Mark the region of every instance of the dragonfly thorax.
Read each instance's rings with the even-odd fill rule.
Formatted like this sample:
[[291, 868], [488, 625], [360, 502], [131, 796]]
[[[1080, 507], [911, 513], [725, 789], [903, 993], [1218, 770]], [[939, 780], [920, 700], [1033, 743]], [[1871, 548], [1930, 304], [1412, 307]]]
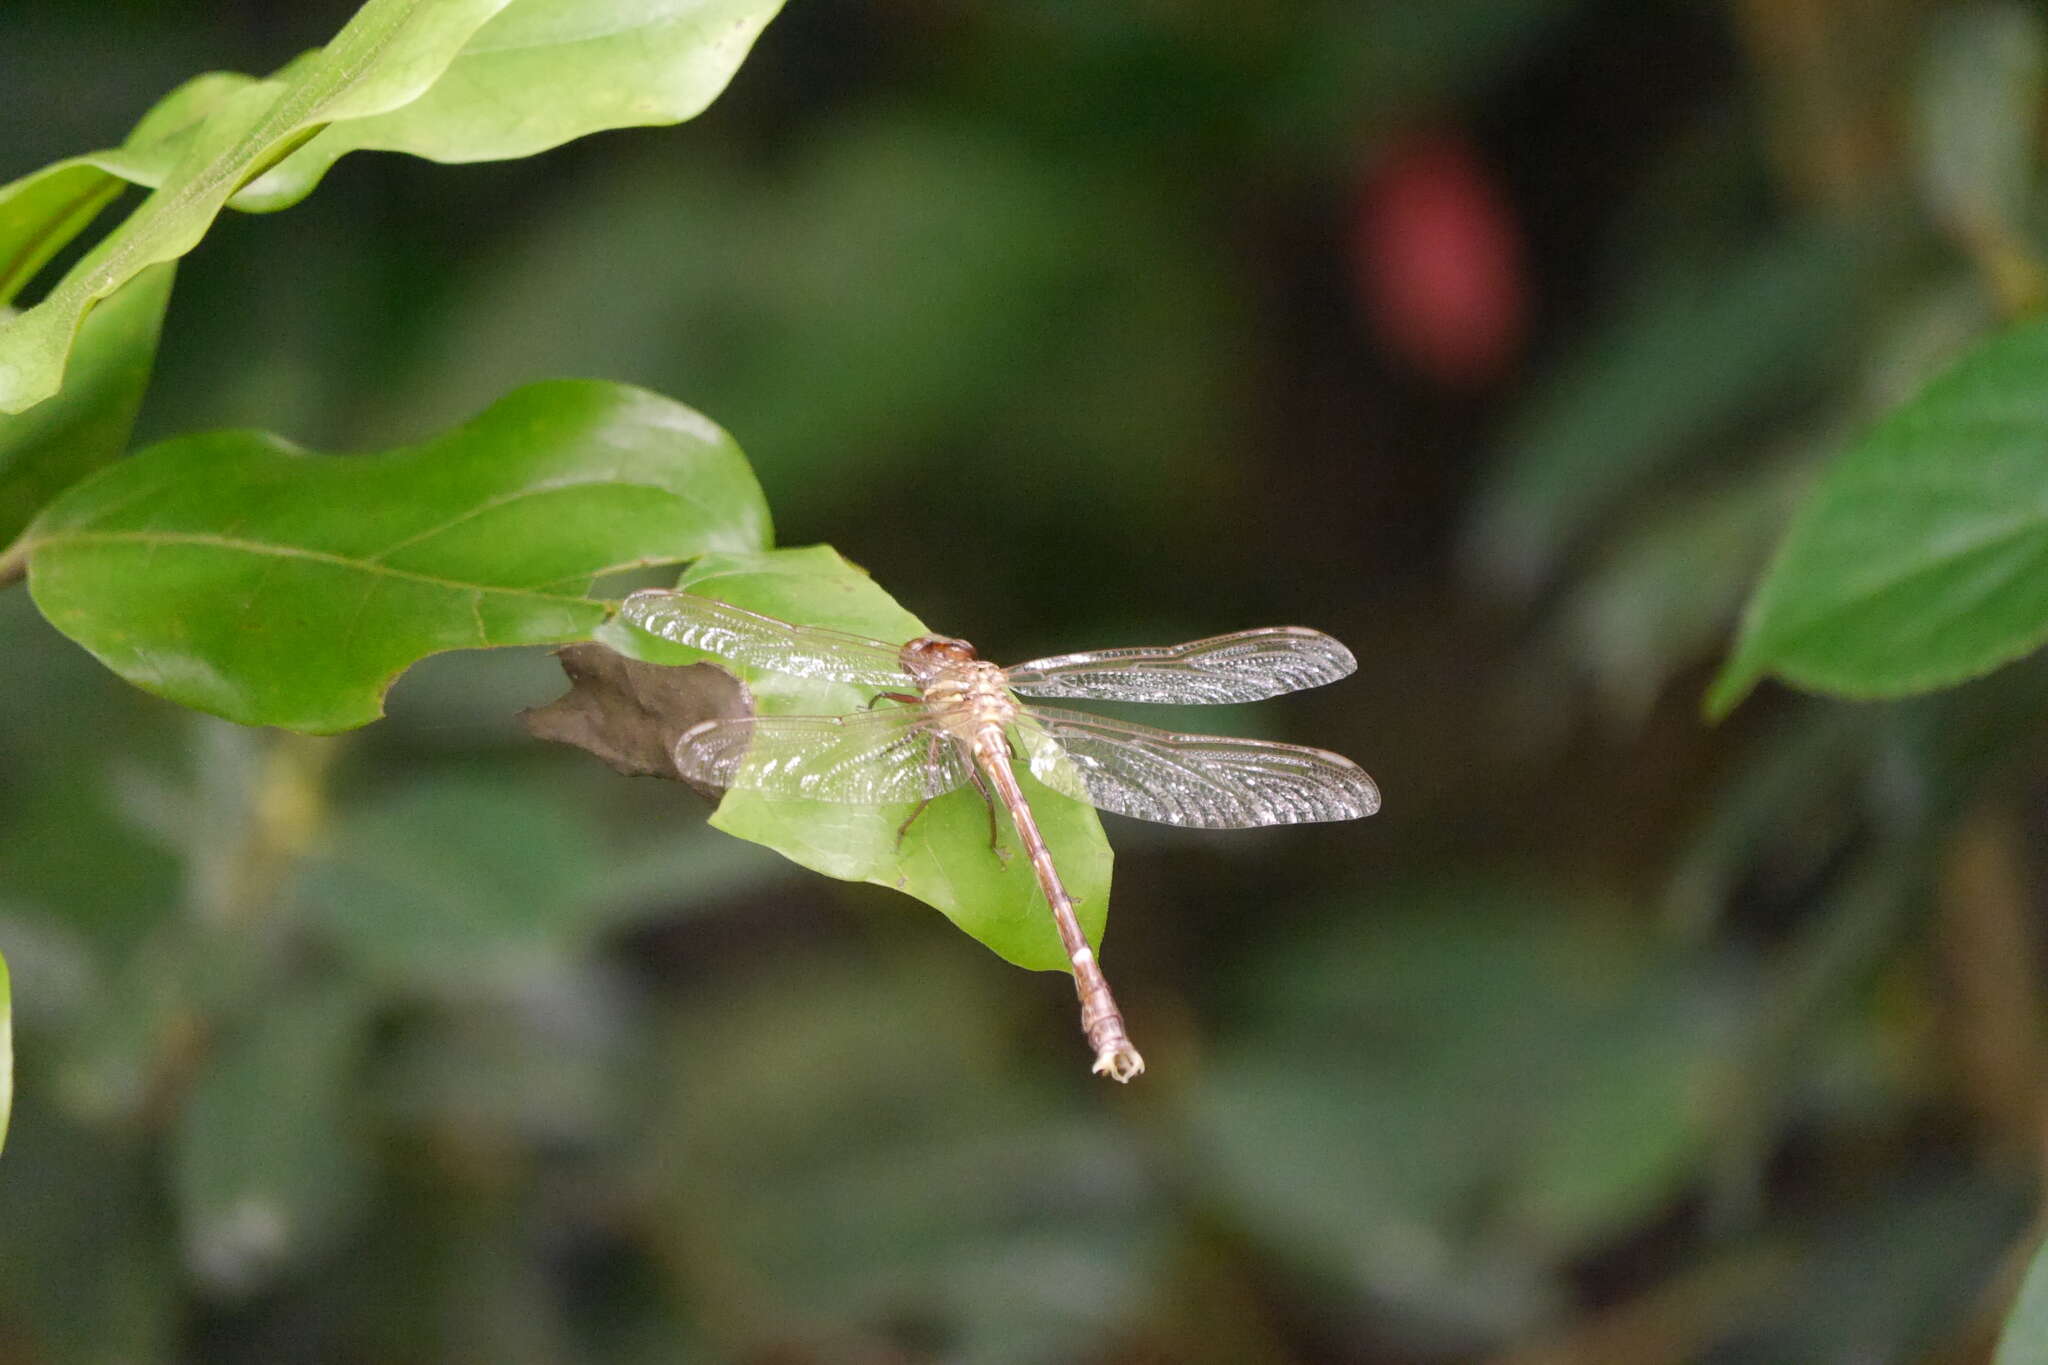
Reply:
[[971, 666], [980, 662], [973, 646], [965, 640], [935, 635], [927, 635], [911, 640], [902, 647], [899, 657], [902, 667], [922, 687], [929, 688], [932, 683], [948, 675], [965, 677]]
[[964, 738], [988, 723], [1006, 724], [1015, 718], [1016, 706], [1005, 687], [1005, 671], [995, 664], [979, 659], [970, 643], [948, 637], [928, 636], [907, 643], [900, 652], [901, 665], [918, 684], [924, 702], [943, 718], [946, 726]]

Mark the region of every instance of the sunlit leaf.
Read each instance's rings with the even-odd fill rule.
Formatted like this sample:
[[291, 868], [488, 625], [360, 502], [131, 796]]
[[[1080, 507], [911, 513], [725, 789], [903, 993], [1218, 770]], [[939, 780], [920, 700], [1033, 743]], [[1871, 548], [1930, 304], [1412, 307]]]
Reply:
[[146, 269], [85, 320], [60, 394], [24, 413], [0, 414], [0, 546], [13, 539], [52, 497], [91, 471], [117, 458], [125, 449], [151, 373], [159, 329], [171, 288], [174, 267], [167, 264]]
[[84, 157], [53, 164], [0, 188], [0, 302], [9, 302], [40, 268], [123, 191], [126, 182]]
[[[200, 240], [223, 205], [243, 184], [326, 123], [383, 113], [411, 101], [434, 83], [469, 38], [508, 0], [369, 0], [327, 46], [294, 62], [273, 78], [234, 89], [211, 108], [155, 191], [129, 217], [81, 259], [41, 302], [0, 327], [0, 411], [18, 412], [57, 393], [74, 338], [87, 312], [147, 267], [182, 256]], [[100, 187], [84, 185], [81, 171], [62, 182], [82, 206]], [[75, 230], [84, 207], [58, 219]]]
[[200, 77], [167, 96], [122, 147], [49, 166], [0, 190], [0, 302], [9, 297], [131, 181], [156, 192], [78, 264], [41, 303], [0, 329], [0, 411], [19, 411], [56, 392], [75, 332], [89, 310], [143, 268], [190, 251], [225, 204], [256, 212], [287, 208], [310, 192], [339, 157], [353, 150], [396, 150], [453, 163], [525, 156], [601, 129], [679, 122], [695, 116], [721, 92], [782, 0], [370, 0], [332, 41], [261, 81], [225, 72]]
[[1736, 649], [1708, 694], [1709, 714], [1726, 714], [1767, 672], [1809, 689], [1856, 697], [1897, 696], [1961, 682], [2029, 653], [2048, 638], [2048, 383], [2048, 322], [2021, 326], [1978, 348], [1888, 417], [1830, 466], [1797, 515], [1750, 607]]
[[607, 607], [582, 595], [596, 574], [765, 544], [768, 516], [748, 466], [728, 436], [693, 410], [644, 391], [599, 382], [559, 381], [516, 391], [467, 424], [419, 446], [352, 458], [309, 455], [266, 433], [223, 432], [166, 441], [72, 488], [25, 535], [33, 597], [50, 621], [132, 683], [183, 704], [242, 722], [326, 733], [374, 721], [391, 680], [411, 662], [436, 651], [581, 639], [603, 620]]
[[207, 73], [184, 83], [145, 114], [121, 147], [57, 162], [0, 187], [0, 305], [11, 301], [45, 263], [114, 200], [128, 183], [157, 184], [175, 163], [180, 150], [204, 117], [228, 96], [253, 82], [249, 77], [226, 73]]
[[355, 150], [395, 150], [450, 163], [524, 157], [598, 130], [681, 122], [699, 114], [723, 89], [783, 0], [515, 0], [474, 35], [432, 86], [412, 102], [375, 116], [333, 123], [237, 193], [233, 207], [257, 211], [286, 207], [307, 195], [338, 157]]
[[[722, 829], [767, 846], [825, 875], [897, 888], [939, 909], [969, 934], [1018, 966], [1063, 971], [1069, 965], [1032, 872], [1006, 819], [1001, 822], [1004, 857], [990, 848], [987, 808], [970, 786], [933, 801], [899, 843], [898, 832], [912, 805], [878, 807], [769, 799], [748, 791], [728, 792], [712, 821]], [[677, 586], [786, 620], [900, 642], [928, 632], [862, 572], [824, 546], [759, 553], [711, 555], [694, 565]], [[1112, 855], [1093, 809], [1049, 792], [1020, 768], [1019, 778], [1091, 940], [1099, 942], [1106, 914]], [[735, 667], [764, 714], [844, 714], [869, 705], [872, 695], [855, 687]], [[622, 651], [656, 662], [691, 663], [710, 658], [616, 623], [602, 637]]]

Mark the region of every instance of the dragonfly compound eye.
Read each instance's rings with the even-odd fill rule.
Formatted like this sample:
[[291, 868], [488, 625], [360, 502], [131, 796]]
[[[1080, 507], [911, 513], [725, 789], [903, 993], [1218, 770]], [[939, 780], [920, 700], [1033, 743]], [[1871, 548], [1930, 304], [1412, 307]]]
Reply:
[[922, 661], [935, 664], [973, 662], [978, 656], [972, 645], [961, 639], [938, 636], [923, 636], [909, 643], [905, 648], [905, 653]]

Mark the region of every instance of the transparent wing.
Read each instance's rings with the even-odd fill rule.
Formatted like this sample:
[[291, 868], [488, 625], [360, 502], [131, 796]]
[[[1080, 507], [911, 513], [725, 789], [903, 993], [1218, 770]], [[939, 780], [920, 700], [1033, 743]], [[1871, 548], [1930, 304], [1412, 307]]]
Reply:
[[897, 646], [833, 630], [799, 626], [695, 594], [647, 588], [628, 595], [618, 613], [622, 619], [664, 639], [713, 654], [736, 663], [794, 676], [913, 691], [916, 686], [900, 667]]
[[1031, 661], [1006, 671], [1007, 685], [1020, 694], [1148, 703], [1228, 703], [1258, 700], [1335, 681], [1355, 671], [1356, 659], [1344, 645], [1321, 632], [1299, 627], [1272, 627], [1239, 632], [1170, 647], [1126, 648], [1082, 652]]
[[1052, 789], [1111, 812], [1167, 824], [1205, 828], [1231, 828], [1350, 819], [1371, 815], [1380, 808], [1380, 795], [1372, 779], [1352, 761], [1329, 751], [1249, 739], [1181, 734], [1058, 709], [1032, 707], [1019, 718], [1018, 727], [1033, 776]]
[[921, 707], [895, 707], [840, 716], [762, 716], [706, 721], [684, 732], [675, 745], [675, 764], [685, 777], [706, 785], [755, 791], [774, 799], [808, 799], [842, 803], [879, 805], [921, 800], [943, 794], [970, 780], [967, 764], [957, 745], [933, 724]]

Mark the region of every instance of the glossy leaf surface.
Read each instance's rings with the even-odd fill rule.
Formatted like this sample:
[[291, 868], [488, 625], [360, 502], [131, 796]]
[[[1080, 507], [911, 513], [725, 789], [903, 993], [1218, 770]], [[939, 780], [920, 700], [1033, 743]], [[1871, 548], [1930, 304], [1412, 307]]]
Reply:
[[125, 449], [152, 370], [158, 334], [171, 289], [174, 267], [168, 264], [150, 268], [121, 289], [86, 321], [61, 393], [27, 412], [0, 416], [0, 546], [12, 540], [55, 495], [91, 471], [116, 459]]
[[[712, 821], [731, 834], [767, 845], [804, 866], [833, 877], [893, 887], [932, 905], [1004, 958], [1026, 968], [1063, 971], [1068, 965], [1041, 893], [1006, 817], [998, 823], [1007, 860], [990, 849], [988, 817], [981, 798], [971, 786], [933, 801], [898, 845], [897, 832], [912, 805], [867, 806], [802, 800], [770, 800], [750, 791], [729, 792]], [[827, 627], [896, 643], [928, 631], [866, 576], [825, 546], [762, 553], [711, 555], [695, 564], [677, 586], [798, 624]], [[1112, 855], [1093, 809], [1048, 791], [1020, 767], [1017, 774], [1091, 939], [1099, 942], [1106, 914]], [[873, 694], [867, 689], [734, 666], [763, 714], [840, 715], [868, 706]], [[614, 647], [652, 661], [681, 664], [705, 661], [709, 657], [614, 622], [602, 637]]]
[[1710, 713], [1726, 713], [1768, 672], [1809, 689], [1856, 697], [1897, 696], [1960, 682], [2023, 656], [2048, 639], [2048, 383], [2048, 322], [2021, 326], [1977, 349], [1880, 423], [1830, 467], [1803, 506], [1751, 604], [1737, 648], [1708, 696]]
[[291, 64], [271, 80], [251, 83], [225, 96], [194, 132], [154, 193], [66, 274], [41, 302], [0, 327], [0, 411], [17, 412], [44, 400], [59, 390], [71, 345], [87, 312], [147, 267], [184, 255], [201, 239], [224, 204], [246, 181], [324, 123], [376, 114], [407, 103], [432, 84], [468, 39], [507, 0], [368, 0], [331, 43]]
[[582, 595], [596, 574], [766, 544], [768, 514], [745, 459], [725, 433], [691, 409], [638, 389], [596, 382], [558, 381], [517, 390], [466, 424], [420, 446], [355, 457], [312, 456], [267, 433], [225, 431], [160, 444], [68, 491], [27, 532], [30, 587], [45, 617], [127, 680], [179, 703], [239, 721], [325, 734], [376, 720], [384, 690], [407, 665], [441, 650], [564, 642], [587, 636], [605, 617], [605, 605]]
[[166, 96], [144, 116], [119, 148], [64, 159], [0, 187], [0, 303], [11, 302], [42, 266], [117, 197], [128, 182], [153, 185], [163, 180], [201, 120], [226, 98], [254, 82], [249, 77], [217, 71], [192, 78]]
[[227, 72], [201, 77], [169, 95], [120, 149], [61, 162], [0, 189], [0, 298], [8, 297], [119, 193], [123, 180], [150, 186], [155, 192], [69, 272], [40, 303], [0, 328], [0, 411], [20, 411], [56, 393], [76, 332], [89, 310], [151, 264], [176, 259], [197, 244], [225, 204], [256, 212], [285, 208], [305, 197], [340, 156], [357, 149], [399, 150], [450, 162], [526, 156], [596, 130], [688, 120], [717, 98], [781, 0], [369, 0], [334, 40], [260, 81]]
[[286, 207], [304, 197], [340, 156], [355, 150], [395, 150], [450, 163], [523, 157], [600, 130], [681, 122], [701, 112], [723, 90], [782, 0], [515, 0], [471, 38], [440, 78], [420, 98], [384, 114], [332, 124], [235, 195], [233, 207], [256, 212]]

